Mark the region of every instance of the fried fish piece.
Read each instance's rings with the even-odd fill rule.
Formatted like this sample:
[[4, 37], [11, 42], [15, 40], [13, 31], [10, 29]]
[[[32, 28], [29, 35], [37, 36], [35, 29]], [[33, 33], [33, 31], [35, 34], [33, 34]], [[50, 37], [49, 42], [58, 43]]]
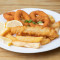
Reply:
[[43, 26], [37, 27], [29, 27], [23, 26], [19, 26], [17, 27], [12, 27], [11, 29], [11, 33], [24, 36], [28, 35], [29, 36], [44, 36], [54, 38], [54, 39], [58, 37], [59, 36], [57, 32], [55, 31], [56, 30], [50, 27], [41, 27]]

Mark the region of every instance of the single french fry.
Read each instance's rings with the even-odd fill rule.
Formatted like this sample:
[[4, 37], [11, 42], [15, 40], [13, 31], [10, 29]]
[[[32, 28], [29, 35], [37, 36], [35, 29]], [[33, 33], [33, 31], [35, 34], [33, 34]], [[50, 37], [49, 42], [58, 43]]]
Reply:
[[10, 28], [6, 28], [5, 25], [5, 23], [4, 22], [0, 22], [0, 36], [3, 36], [7, 34], [10, 30]]
[[44, 45], [49, 43], [50, 41], [50, 39], [49, 38], [45, 38], [40, 42], [42, 46], [43, 45]]
[[8, 34], [4, 37], [6, 37], [12, 40], [12, 41], [16, 41], [17, 39], [13, 36], [10, 34]]
[[16, 36], [16, 39], [22, 42], [26, 42], [33, 43], [37, 43], [41, 41], [42, 39], [43, 41], [43, 37], [37, 37], [25, 36]]
[[54, 24], [55, 20], [53, 17], [54, 16], [48, 15], [52, 24], [53, 22]]
[[5, 44], [9, 46], [12, 45], [12, 40], [8, 38], [1, 36], [0, 37], [0, 41], [2, 41], [3, 40]]
[[58, 34], [59, 34], [60, 26], [60, 21], [56, 22], [52, 24], [51, 23], [51, 27], [55, 29]]
[[35, 49], [40, 48], [40, 43], [29, 43], [17, 41], [15, 41], [11, 43], [13, 44], [13, 45], [18, 47], [22, 47], [33, 48], [37, 48]]
[[4, 36], [9, 33], [7, 32], [10, 32], [10, 28], [5, 28], [1, 31], [0, 36]]

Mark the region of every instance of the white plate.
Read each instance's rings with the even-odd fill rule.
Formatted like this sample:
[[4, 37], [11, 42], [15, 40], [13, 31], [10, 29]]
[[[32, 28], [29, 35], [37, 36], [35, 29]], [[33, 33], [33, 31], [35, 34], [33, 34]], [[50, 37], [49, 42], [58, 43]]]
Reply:
[[[28, 48], [21, 47], [9, 46], [5, 45], [2, 41], [2, 44], [0, 41], [0, 47], [10, 51], [21, 53], [34, 53], [43, 52], [55, 49], [59, 47], [60, 47], [60, 37], [54, 40], [48, 44], [42, 46], [38, 49]], [[60, 21], [60, 14], [56, 13], [56, 12], [44, 9], [34, 8], [22, 8], [24, 9], [20, 9], [26, 11], [28, 14], [33, 11], [38, 10], [44, 11], [46, 13], [53, 16], [55, 18], [56, 22], [59, 21]], [[3, 16], [3, 14], [1, 14], [0, 17], [0, 21], [2, 22], [6, 22], [6, 21]], [[15, 9], [14, 11], [16, 11]], [[17, 10], [18, 10], [18, 9], [17, 8]]]

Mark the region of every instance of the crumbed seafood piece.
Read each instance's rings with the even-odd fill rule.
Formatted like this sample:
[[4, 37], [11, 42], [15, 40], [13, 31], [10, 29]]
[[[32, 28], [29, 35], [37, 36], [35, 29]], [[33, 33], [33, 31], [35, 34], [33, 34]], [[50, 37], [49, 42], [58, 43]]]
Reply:
[[8, 12], [3, 14], [4, 18], [8, 21], [14, 20], [14, 18], [15, 12]]
[[41, 27], [43, 26], [37, 27], [31, 27], [21, 26], [17, 26], [19, 27], [15, 27], [11, 28], [11, 33], [14, 34], [21, 35], [23, 35], [27, 36], [25, 35], [34, 36], [44, 36], [52, 38], [54, 38], [54, 39], [58, 37], [59, 36], [57, 32], [55, 31], [56, 30], [50, 27]]
[[35, 22], [41, 21], [44, 22], [43, 26], [49, 26], [50, 22], [49, 16], [44, 12], [42, 11], [36, 10], [38, 11], [34, 11], [30, 13], [30, 15], [31, 19]]
[[[30, 20], [30, 16], [24, 11], [22, 10], [18, 10], [15, 12], [14, 19], [19, 21], [25, 26], [30, 25], [28, 23], [24, 23], [25, 20], [29, 20], [28, 21]], [[21, 19], [24, 18], [23, 20]]]

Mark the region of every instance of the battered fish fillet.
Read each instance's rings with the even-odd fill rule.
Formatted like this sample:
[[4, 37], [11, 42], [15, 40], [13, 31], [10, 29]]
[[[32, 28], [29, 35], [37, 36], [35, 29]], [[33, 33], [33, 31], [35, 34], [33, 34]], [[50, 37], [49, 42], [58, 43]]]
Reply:
[[23, 26], [20, 26], [16, 27], [12, 27], [11, 29], [11, 33], [23, 36], [29, 35], [27, 36], [45, 36], [50, 38], [54, 38], [53, 39], [58, 37], [59, 36], [55, 30], [55, 29], [48, 27], [41, 27], [43, 26], [37, 27], [29, 27]]

